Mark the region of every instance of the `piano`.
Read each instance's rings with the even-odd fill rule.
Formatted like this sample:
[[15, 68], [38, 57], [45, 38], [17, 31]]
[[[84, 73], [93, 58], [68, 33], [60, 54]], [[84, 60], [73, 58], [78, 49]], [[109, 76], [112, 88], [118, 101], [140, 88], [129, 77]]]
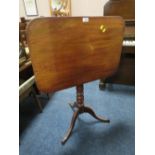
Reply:
[[135, 83], [135, 0], [109, 0], [105, 5], [103, 15], [106, 16], [122, 16], [125, 22], [125, 28], [124, 37], [122, 45], [122, 52], [120, 64], [118, 70], [114, 75], [109, 78], [105, 79], [100, 79], [99, 87], [100, 89], [104, 89], [106, 85], [106, 83], [126, 84], [130, 85], [134, 85]]

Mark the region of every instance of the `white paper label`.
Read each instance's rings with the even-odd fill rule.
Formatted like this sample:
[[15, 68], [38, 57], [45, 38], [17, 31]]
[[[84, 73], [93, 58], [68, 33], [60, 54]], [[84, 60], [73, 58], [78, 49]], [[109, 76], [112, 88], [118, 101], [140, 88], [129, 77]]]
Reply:
[[89, 22], [89, 18], [87, 17], [83, 17], [82, 21], [85, 22]]

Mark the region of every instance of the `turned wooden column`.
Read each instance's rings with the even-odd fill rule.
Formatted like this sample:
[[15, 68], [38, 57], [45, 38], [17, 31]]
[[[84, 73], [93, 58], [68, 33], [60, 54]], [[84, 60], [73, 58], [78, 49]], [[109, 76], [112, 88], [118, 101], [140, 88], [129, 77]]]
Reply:
[[76, 92], [77, 90], [76, 97], [77, 105], [80, 107], [84, 106], [84, 93], [83, 89], [84, 91], [84, 86], [83, 85], [79, 85], [77, 86], [76, 87]]

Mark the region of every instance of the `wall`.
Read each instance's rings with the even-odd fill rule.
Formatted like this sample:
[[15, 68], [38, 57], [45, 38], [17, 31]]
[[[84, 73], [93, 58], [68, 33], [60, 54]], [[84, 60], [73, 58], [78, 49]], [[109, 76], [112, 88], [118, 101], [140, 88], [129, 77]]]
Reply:
[[72, 16], [103, 16], [103, 8], [104, 4], [109, 0], [72, 0], [71, 6], [72, 10]]
[[[50, 16], [51, 14], [50, 13], [50, 9], [49, 0], [36, 0], [38, 12], [39, 16]], [[25, 17], [29, 19], [30, 18], [34, 18], [37, 16], [31, 17], [27, 17], [25, 13], [24, 3], [23, 0], [19, 0], [19, 16], [21, 17]]]
[[[103, 16], [103, 8], [104, 4], [109, 0], [71, 0], [71, 12], [72, 16]], [[39, 12], [39, 16], [51, 16], [50, 13], [50, 11], [49, 0], [36, 0], [37, 4], [38, 12]], [[20, 17], [33, 18], [31, 17], [26, 17], [25, 12], [23, 0], [19, 0], [19, 15]]]

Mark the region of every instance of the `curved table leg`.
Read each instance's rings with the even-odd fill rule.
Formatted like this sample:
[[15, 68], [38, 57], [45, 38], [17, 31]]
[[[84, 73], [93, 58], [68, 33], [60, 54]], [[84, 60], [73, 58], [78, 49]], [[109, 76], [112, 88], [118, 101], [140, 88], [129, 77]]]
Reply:
[[84, 108], [84, 112], [87, 112], [88, 113], [98, 120], [106, 123], [110, 123], [110, 120], [96, 115], [96, 113], [89, 107], [85, 106]]
[[62, 144], [66, 144], [65, 143], [69, 138], [71, 134], [75, 124], [75, 122], [77, 118], [79, 113], [79, 108], [78, 110], [74, 112], [71, 122], [70, 126], [65, 136], [61, 142]]
[[69, 105], [71, 108], [73, 112], [75, 112], [75, 108], [79, 108], [77, 107], [77, 103], [75, 102], [71, 103], [69, 103]]

